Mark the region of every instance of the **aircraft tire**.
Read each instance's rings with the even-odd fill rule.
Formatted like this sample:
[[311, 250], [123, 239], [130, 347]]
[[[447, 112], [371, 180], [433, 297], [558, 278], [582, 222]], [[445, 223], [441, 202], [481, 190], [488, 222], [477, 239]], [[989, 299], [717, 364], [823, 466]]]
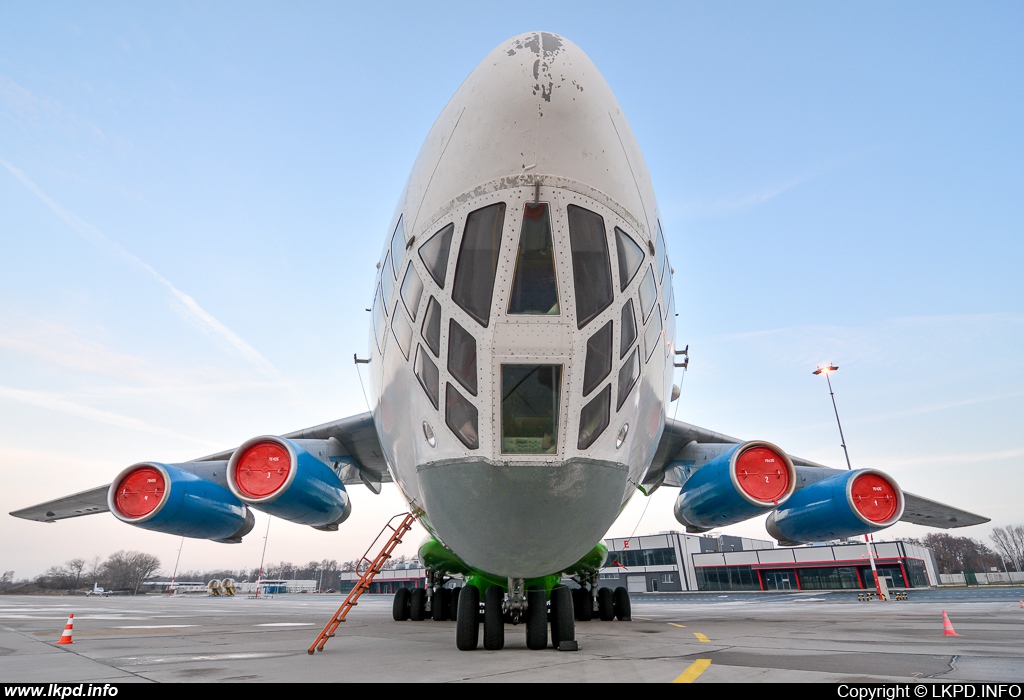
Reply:
[[504, 596], [504, 591], [499, 585], [491, 585], [485, 593], [484, 616], [484, 649], [492, 651], [501, 650], [504, 645], [504, 618], [502, 608]]
[[405, 621], [409, 619], [410, 613], [410, 589], [402, 587], [396, 591], [393, 603], [393, 619], [396, 621]]
[[631, 620], [631, 604], [628, 590], [624, 587], [617, 587], [613, 593], [613, 607], [616, 618], [620, 621]]
[[528, 591], [527, 596], [526, 627], [526, 642], [529, 650], [542, 650], [547, 647], [548, 639], [548, 625], [547, 602], [545, 592], [542, 588]]
[[613, 594], [612, 590], [606, 587], [600, 587], [597, 592], [598, 608], [598, 612], [600, 620], [605, 621], [609, 621], [613, 620], [615, 616]]
[[552, 590], [551, 603], [552, 612], [551, 617], [551, 638], [552, 646], [557, 649], [562, 641], [574, 641], [575, 637], [574, 619], [571, 592], [569, 588], [563, 585], [559, 585]]
[[451, 591], [450, 606], [449, 604], [450, 612], [450, 617], [451, 621], [456, 621], [458, 616], [458, 603], [462, 588], [458, 587]]
[[456, 624], [456, 636], [457, 648], [461, 651], [475, 650], [478, 646], [479, 636], [479, 591], [475, 586], [469, 585], [464, 587], [459, 597], [459, 605]]
[[579, 588], [573, 590], [573, 596], [575, 619], [579, 621], [590, 621], [593, 616], [593, 596], [589, 588]]
[[413, 621], [421, 621], [425, 619], [426, 615], [426, 588], [415, 588], [411, 590], [410, 599], [410, 619]]
[[451, 591], [442, 587], [438, 587], [434, 591], [431, 608], [431, 616], [434, 621], [447, 621], [450, 615], [449, 607], [450, 609]]

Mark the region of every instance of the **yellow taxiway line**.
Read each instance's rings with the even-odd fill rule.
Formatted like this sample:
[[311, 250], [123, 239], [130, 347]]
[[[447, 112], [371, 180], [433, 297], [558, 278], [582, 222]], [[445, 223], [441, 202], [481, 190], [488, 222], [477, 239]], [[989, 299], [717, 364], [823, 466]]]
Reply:
[[703, 642], [709, 642], [711, 641], [707, 636], [703, 634], [698, 632], [693, 632], [694, 636], [696, 637], [698, 641]]
[[691, 683], [697, 679], [712, 663], [711, 659], [698, 659], [685, 670], [682, 674], [672, 681], [674, 683]]

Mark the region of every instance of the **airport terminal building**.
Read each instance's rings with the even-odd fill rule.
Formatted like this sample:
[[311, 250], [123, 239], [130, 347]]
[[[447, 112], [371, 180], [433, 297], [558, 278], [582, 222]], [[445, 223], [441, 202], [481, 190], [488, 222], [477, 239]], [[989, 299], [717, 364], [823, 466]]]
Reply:
[[[625, 586], [632, 592], [754, 590], [807, 590], [874, 589], [866, 543], [854, 541], [795, 547], [774, 547], [774, 542], [723, 535], [701, 536], [670, 532], [639, 537], [604, 540], [609, 549], [608, 560], [600, 575], [602, 586]], [[932, 550], [906, 542], [895, 541], [873, 543], [877, 572], [891, 589], [919, 588], [939, 585], [938, 571]]]
[[[851, 541], [794, 547], [775, 547], [772, 541], [721, 535], [690, 535], [678, 532], [667, 532], [659, 534], [603, 540], [610, 553], [600, 575], [600, 585], [611, 587], [625, 586], [631, 592], [662, 592], [743, 590], [756, 591], [874, 589], [866, 542]], [[873, 543], [877, 572], [891, 590], [941, 585], [934, 555], [930, 549], [902, 541]], [[425, 585], [425, 570], [415, 564], [407, 564], [402, 568], [380, 572], [370, 587], [369, 593], [392, 593], [400, 587], [421, 587]], [[342, 574], [342, 592], [350, 591], [360, 576], [354, 572]]]

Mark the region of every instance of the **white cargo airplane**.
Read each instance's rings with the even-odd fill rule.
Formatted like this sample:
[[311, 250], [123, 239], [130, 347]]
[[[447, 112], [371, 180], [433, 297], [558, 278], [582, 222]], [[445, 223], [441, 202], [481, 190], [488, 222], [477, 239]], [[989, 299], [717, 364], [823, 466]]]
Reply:
[[[744, 441], [666, 418], [666, 406], [676, 398], [673, 277], [652, 184], [638, 144], [611, 88], [581, 49], [553, 33], [532, 32], [509, 39], [491, 52], [458, 89], [426, 137], [396, 210], [379, 263], [371, 313], [369, 366], [371, 412], [280, 436], [257, 436], [236, 448], [178, 465], [143, 461], [124, 470], [108, 485], [11, 514], [45, 522], [108, 510], [125, 523], [171, 534], [235, 543], [254, 526], [249, 507], [318, 529], [335, 530], [351, 511], [345, 484], [362, 483], [378, 494], [382, 483], [394, 481], [431, 537], [419, 550], [433, 587], [398, 592], [393, 605], [396, 619], [454, 616], [459, 649], [477, 648], [482, 606], [485, 649], [502, 648], [505, 621], [525, 622], [529, 648], [548, 646], [548, 601], [552, 644], [572, 647], [576, 619], [629, 617], [629, 594], [595, 586], [607, 554], [600, 542], [626, 502], [639, 490], [648, 495], [662, 484], [680, 488], [674, 515], [692, 533], [767, 514], [769, 532], [786, 545], [876, 532], [900, 520], [946, 528], [979, 524], [988, 519], [903, 492], [889, 476], [874, 470], [841, 471], [799, 460], [767, 441]], [[454, 573], [467, 582], [457, 599], [442, 584]], [[565, 574], [581, 584], [571, 591], [557, 583]]]

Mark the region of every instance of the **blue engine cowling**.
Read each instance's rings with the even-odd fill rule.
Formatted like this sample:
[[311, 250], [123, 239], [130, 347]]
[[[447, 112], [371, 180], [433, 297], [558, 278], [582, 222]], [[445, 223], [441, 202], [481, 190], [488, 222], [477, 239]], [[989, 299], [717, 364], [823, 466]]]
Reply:
[[675, 518], [692, 532], [702, 531], [743, 521], [772, 509], [787, 500], [795, 489], [796, 477], [794, 466], [786, 453], [773, 444], [762, 441], [752, 441], [731, 447], [698, 469], [684, 483], [676, 500], [674, 510]]
[[227, 481], [232, 493], [241, 500], [254, 508], [289, 521], [322, 529], [333, 530], [348, 517], [351, 511], [350, 499], [340, 478], [332, 469], [297, 443], [277, 436], [261, 436], [247, 441], [232, 454], [227, 467]]
[[231, 543], [237, 542], [253, 528], [254, 518], [249, 509], [223, 486], [168, 464], [153, 462], [142, 462], [123, 470], [111, 484], [107, 498], [109, 510], [119, 520], [142, 528], [164, 533]]
[[874, 469], [862, 469], [838, 474], [807, 486], [795, 493], [784, 505], [769, 515], [765, 525], [769, 534], [785, 545], [845, 538], [876, 532], [890, 526], [899, 520], [904, 510], [904, 496], [898, 485], [887, 475]]

